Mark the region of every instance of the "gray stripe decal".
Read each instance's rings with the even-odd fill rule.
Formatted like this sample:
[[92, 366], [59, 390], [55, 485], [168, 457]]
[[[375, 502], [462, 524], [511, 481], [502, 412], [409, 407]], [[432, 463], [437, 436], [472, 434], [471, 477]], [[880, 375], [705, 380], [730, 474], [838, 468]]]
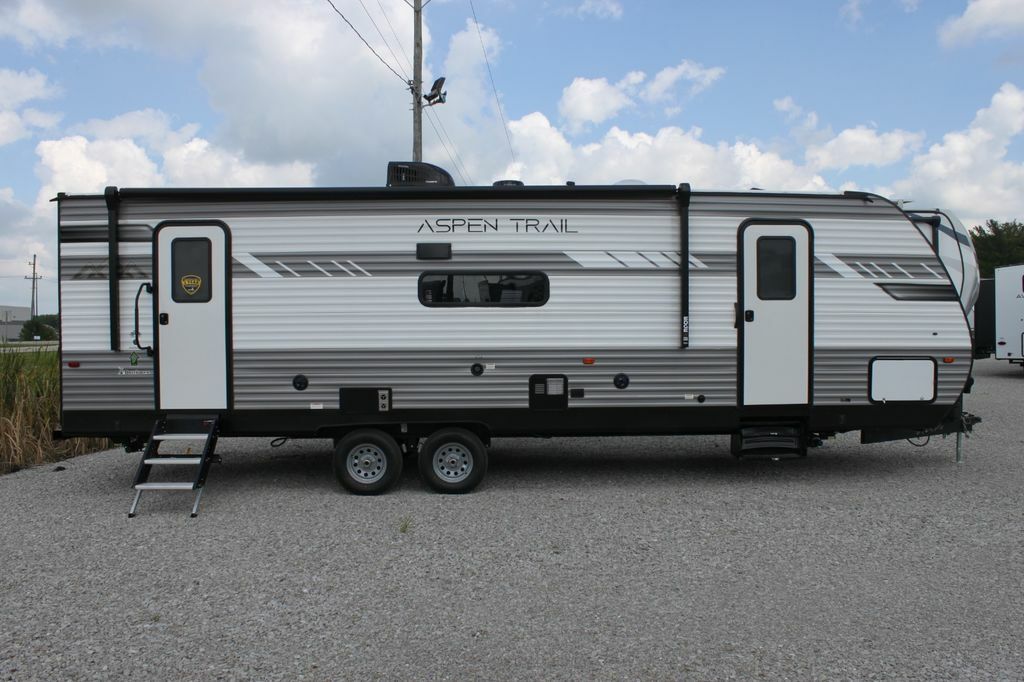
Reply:
[[[423, 272], [456, 269], [541, 270], [549, 274], [631, 274], [648, 275], [657, 273], [678, 274], [678, 265], [661, 266], [639, 252], [635, 252], [642, 265], [630, 264], [606, 251], [593, 251], [609, 264], [616, 264], [622, 267], [585, 266], [564, 252], [455, 252], [450, 260], [427, 263], [416, 259], [414, 252], [400, 253], [332, 252], [256, 253], [244, 256], [254, 258], [282, 277], [328, 277], [342, 274], [354, 277], [417, 275]], [[735, 271], [735, 255], [731, 253], [701, 253], [694, 254], [701, 266], [690, 263], [690, 273], [705, 275], [733, 275]], [[261, 276], [236, 261], [234, 271], [245, 278]], [[660, 252], [669, 262], [678, 263], [678, 254]]]
[[[109, 275], [107, 258], [94, 256], [62, 256], [60, 263], [60, 276], [62, 281], [75, 280], [107, 280]], [[119, 261], [119, 279], [152, 279], [151, 256], [120, 256]]]
[[835, 256], [844, 264], [868, 279], [885, 281], [889, 279], [898, 278], [920, 279], [931, 282], [946, 279], [940, 275], [942, 267], [935, 257], [920, 257], [900, 255], [889, 255], [882, 253], [874, 254], [836, 254]]
[[[61, 243], [108, 242], [108, 226], [105, 224], [61, 225], [59, 231], [59, 239]], [[145, 224], [120, 224], [118, 228], [119, 240], [125, 242], [148, 242], [152, 241], [153, 228]]]
[[882, 282], [874, 282], [879, 287], [895, 300], [922, 301], [958, 301], [958, 295], [951, 284], [932, 284], [897, 282], [888, 283]]

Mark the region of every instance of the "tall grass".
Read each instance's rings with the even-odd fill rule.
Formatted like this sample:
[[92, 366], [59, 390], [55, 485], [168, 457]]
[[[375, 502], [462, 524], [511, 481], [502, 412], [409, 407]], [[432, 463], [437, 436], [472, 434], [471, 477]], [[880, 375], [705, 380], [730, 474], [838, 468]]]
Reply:
[[77, 439], [53, 441], [52, 434], [59, 421], [59, 370], [57, 353], [50, 350], [37, 350], [18, 352], [10, 348], [0, 347], [0, 474], [108, 447], [110, 443], [103, 439]]

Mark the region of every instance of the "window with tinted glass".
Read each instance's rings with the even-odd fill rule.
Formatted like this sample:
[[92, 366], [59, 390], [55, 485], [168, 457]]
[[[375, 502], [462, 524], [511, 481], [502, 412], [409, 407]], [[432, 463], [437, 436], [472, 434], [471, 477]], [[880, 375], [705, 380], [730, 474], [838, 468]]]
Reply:
[[547, 302], [549, 294], [549, 282], [546, 274], [534, 272], [479, 273], [453, 272], [432, 272], [421, 275], [419, 282], [419, 298], [422, 305], [434, 307], [475, 306], [492, 307], [517, 307], [540, 306]]
[[204, 238], [177, 238], [171, 242], [171, 275], [172, 301], [179, 303], [204, 303], [210, 301], [212, 292], [211, 271], [211, 240]]
[[757, 270], [757, 296], [762, 300], [793, 300], [796, 296], [796, 241], [791, 237], [766, 236], [758, 238], [756, 248]]

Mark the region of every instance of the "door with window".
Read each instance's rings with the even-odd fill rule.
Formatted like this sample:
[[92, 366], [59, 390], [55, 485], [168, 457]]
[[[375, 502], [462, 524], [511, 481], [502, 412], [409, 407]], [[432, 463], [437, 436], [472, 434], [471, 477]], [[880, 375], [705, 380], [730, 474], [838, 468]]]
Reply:
[[739, 321], [742, 365], [742, 403], [746, 406], [769, 405], [803, 405], [809, 402], [809, 375], [811, 336], [811, 298], [812, 274], [810, 266], [811, 238], [810, 226], [800, 222], [787, 223], [749, 221], [740, 227], [741, 317]]
[[219, 225], [169, 225], [158, 227], [155, 238], [157, 290], [156, 303], [159, 406], [163, 410], [204, 410], [225, 409], [228, 404], [228, 272], [226, 262], [228, 240], [226, 227]]

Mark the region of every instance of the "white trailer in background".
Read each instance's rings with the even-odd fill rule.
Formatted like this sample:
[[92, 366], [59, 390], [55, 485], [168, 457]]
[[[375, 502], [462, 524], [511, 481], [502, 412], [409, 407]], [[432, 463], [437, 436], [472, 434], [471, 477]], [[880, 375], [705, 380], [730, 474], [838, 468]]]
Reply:
[[1024, 365], [1024, 264], [995, 268], [995, 353], [997, 359], [1007, 360], [1011, 363]]

